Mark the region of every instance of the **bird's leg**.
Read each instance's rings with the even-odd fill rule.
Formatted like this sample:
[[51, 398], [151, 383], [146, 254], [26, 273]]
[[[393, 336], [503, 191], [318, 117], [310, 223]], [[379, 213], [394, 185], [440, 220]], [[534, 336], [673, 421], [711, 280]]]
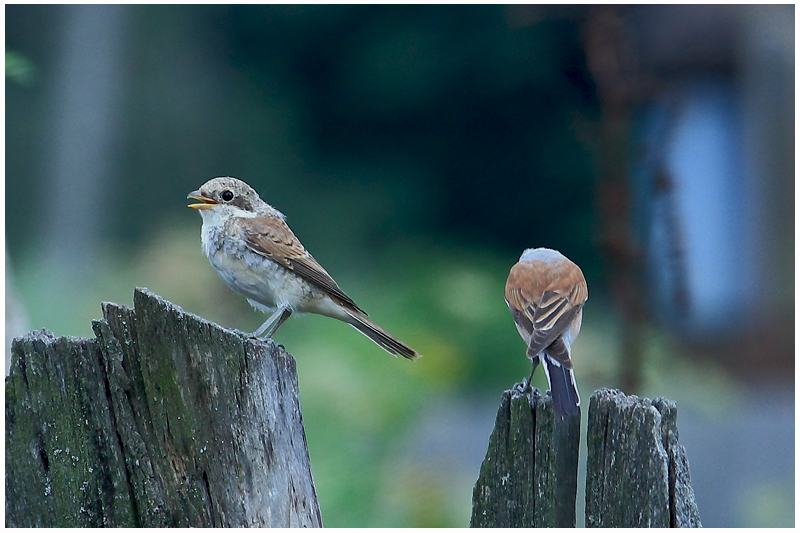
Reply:
[[531, 373], [529, 377], [523, 381], [522, 392], [524, 394], [531, 390], [531, 383], [533, 375], [539, 363], [539, 357], [532, 357], [532, 368]]
[[276, 322], [270, 329], [268, 333], [263, 338], [271, 338], [280, 326], [288, 319], [292, 312], [290, 308], [285, 308]]
[[532, 368], [531, 373], [528, 379], [528, 380], [529, 385], [531, 381], [534, 373], [540, 361], [540, 357], [535, 357], [533, 358], [532, 359]]
[[291, 309], [284, 307], [280, 307], [253, 333], [249, 336], [257, 338], [261, 337], [264, 332], [269, 326], [269, 331], [262, 337], [269, 340], [272, 336], [283, 323], [288, 319], [292, 312]]

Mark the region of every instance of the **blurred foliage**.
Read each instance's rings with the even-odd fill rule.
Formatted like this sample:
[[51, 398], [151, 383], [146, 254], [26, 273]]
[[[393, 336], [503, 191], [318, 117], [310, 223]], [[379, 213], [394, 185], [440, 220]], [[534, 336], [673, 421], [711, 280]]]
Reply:
[[795, 512], [795, 502], [794, 497], [795, 487], [790, 484], [765, 481], [748, 486], [740, 495], [740, 521], [742, 527], [775, 528], [795, 527], [795, 523], [792, 518]]
[[18, 53], [10, 51], [5, 51], [5, 74], [6, 78], [12, 80], [20, 85], [28, 87], [32, 85], [36, 82], [38, 73], [34, 64], [22, 55]]
[[[297, 233], [318, 237], [317, 249], [349, 232], [356, 245], [341, 255], [392, 245], [395, 239], [411, 236], [462, 240], [467, 245], [518, 252], [534, 244], [563, 248], [594, 279], [600, 264], [593, 250], [593, 162], [587, 142], [595, 126], [598, 110], [578, 39], [577, 10], [541, 6], [524, 16], [502, 6], [394, 6], [136, 6], [130, 7], [125, 96], [120, 110], [126, 125], [113, 179], [110, 175], [106, 199], [139, 198], [147, 202], [116, 202], [116, 216], [103, 224], [106, 236], [137, 244], [149, 232], [148, 221], [173, 210], [186, 193], [213, 176], [232, 175], [243, 179], [289, 216]], [[24, 193], [27, 187], [47, 187], [46, 158], [31, 157], [32, 151], [47, 154], [40, 131], [49, 125], [48, 106], [37, 105], [47, 94], [9, 86], [8, 125], [24, 125], [8, 140], [7, 189], [10, 198]], [[13, 255], [29, 252], [48, 231], [22, 203], [9, 203], [7, 237]], [[24, 41], [35, 28], [54, 24], [62, 6], [8, 6], [8, 42]], [[47, 54], [50, 38], [28, 45], [29, 55], [50, 78], [58, 58]]]

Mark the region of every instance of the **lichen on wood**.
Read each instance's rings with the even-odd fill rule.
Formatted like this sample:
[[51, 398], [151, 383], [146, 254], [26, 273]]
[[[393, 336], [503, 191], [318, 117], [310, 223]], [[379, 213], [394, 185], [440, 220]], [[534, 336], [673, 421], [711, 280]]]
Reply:
[[550, 395], [544, 396], [535, 388], [523, 395], [518, 386], [504, 392], [479, 477], [474, 488], [471, 527], [574, 527], [578, 453], [580, 434], [580, 414], [562, 419], [555, 419]]
[[690, 482], [688, 466], [684, 448], [678, 444], [677, 409], [675, 402], [661, 398], [651, 400], [626, 395], [616, 390], [602, 389], [595, 392], [590, 401], [587, 435], [586, 527], [700, 527], [701, 523]]
[[56, 338], [45, 331], [31, 333], [13, 342], [13, 366], [6, 380], [6, 524], [12, 526], [284, 526], [322, 526], [305, 440], [294, 359], [279, 346], [224, 329], [189, 313], [144, 289], [135, 290], [133, 308], [103, 303], [103, 319], [93, 322], [94, 339]]

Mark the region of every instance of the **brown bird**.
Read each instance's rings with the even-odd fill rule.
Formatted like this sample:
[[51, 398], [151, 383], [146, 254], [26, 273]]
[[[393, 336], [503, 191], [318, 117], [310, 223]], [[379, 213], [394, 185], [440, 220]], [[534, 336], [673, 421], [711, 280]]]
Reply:
[[577, 414], [580, 401], [571, 358], [571, 346], [580, 331], [583, 306], [588, 297], [588, 289], [583, 273], [579, 267], [557, 251], [545, 248], [526, 249], [510, 271], [505, 288], [505, 300], [513, 317], [518, 331], [528, 347], [526, 356], [532, 360], [532, 370], [530, 376], [523, 386], [523, 391], [527, 391], [534, 372], [541, 358], [551, 392], [556, 415], [560, 417]]
[[261, 312], [274, 312], [252, 336], [270, 338], [293, 312], [318, 314], [334, 318], [349, 324], [389, 353], [411, 359], [419, 358], [419, 354], [368, 319], [366, 313], [347, 296], [328, 273], [306, 250], [288, 226], [282, 213], [262, 200], [253, 188], [242, 181], [231, 177], [218, 177], [207, 182], [187, 197], [201, 202], [187, 206], [199, 211], [203, 218], [202, 235], [202, 248], [214, 268], [229, 287], [246, 297], [250, 304]]

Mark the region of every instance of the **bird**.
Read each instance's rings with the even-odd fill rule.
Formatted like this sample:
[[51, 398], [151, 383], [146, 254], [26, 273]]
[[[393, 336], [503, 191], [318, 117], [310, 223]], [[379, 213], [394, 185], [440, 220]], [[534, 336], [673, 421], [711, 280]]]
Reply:
[[341, 290], [336, 282], [305, 248], [289, 227], [283, 214], [263, 200], [253, 188], [243, 181], [232, 177], [217, 177], [206, 182], [198, 189], [188, 194], [187, 199], [199, 201], [187, 206], [201, 213], [203, 221], [201, 233], [202, 249], [213, 267], [229, 287], [246, 298], [253, 307], [262, 312], [273, 312], [270, 316], [251, 336], [257, 338], [271, 338], [292, 313], [313, 313], [333, 318], [349, 324], [390, 354], [412, 360], [421, 357], [417, 352], [385, 331], [369, 319], [366, 312]]
[[530, 382], [538, 365], [542, 360], [552, 397], [555, 414], [560, 418], [578, 413], [580, 402], [571, 356], [571, 347], [581, 328], [583, 307], [588, 297], [588, 287], [581, 269], [557, 250], [545, 248], [529, 248], [522, 253], [518, 262], [511, 268], [505, 287], [505, 299], [520, 335], [527, 345], [526, 355], [531, 360], [532, 368], [530, 376], [522, 385], [522, 393], [530, 389]]

